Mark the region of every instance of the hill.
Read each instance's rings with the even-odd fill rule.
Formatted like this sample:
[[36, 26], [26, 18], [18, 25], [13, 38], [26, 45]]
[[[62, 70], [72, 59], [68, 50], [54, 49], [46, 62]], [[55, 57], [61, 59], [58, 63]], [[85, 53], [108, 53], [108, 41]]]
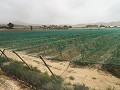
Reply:
[[73, 27], [85, 27], [87, 25], [96, 25], [101, 26], [99, 25], [112, 26], [120, 26], [120, 21], [116, 21], [118, 22], [107, 22], [109, 23], [105, 22], [101, 22], [93, 23], [79, 24], [73, 25]]

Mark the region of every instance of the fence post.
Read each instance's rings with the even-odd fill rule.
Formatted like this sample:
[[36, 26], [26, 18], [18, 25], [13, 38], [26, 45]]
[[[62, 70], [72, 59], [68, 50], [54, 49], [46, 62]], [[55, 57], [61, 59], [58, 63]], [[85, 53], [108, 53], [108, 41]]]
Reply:
[[13, 53], [15, 53], [22, 61], [23, 63], [24, 61], [24, 65], [25, 63], [27, 67], [28, 66], [30, 68], [28, 64], [18, 55], [14, 50]]
[[0, 50], [3, 55], [10, 61], [13, 61], [9, 59], [2, 50]]
[[58, 80], [54, 74], [45, 61], [42, 56], [39, 56], [40, 58], [48, 69], [54, 78], [56, 80], [52, 82], [53, 84], [54, 90], [60, 90], [60, 86], [59, 85]]
[[2, 55], [6, 49], [3, 49], [3, 51], [1, 50], [3, 53], [2, 52], [0, 56], [2, 56]]
[[54, 78], [57, 80], [56, 76], [54, 74], [47, 64], [44, 60], [42, 56], [39, 56], [40, 58], [48, 69]]

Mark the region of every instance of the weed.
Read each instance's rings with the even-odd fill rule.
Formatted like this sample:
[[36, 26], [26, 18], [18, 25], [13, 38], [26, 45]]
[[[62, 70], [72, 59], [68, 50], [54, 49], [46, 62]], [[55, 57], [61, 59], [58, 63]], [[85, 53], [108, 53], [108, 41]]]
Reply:
[[37, 89], [43, 88], [42, 87], [42, 85], [46, 85], [45, 84], [50, 82], [51, 81], [51, 77], [46, 73], [40, 73], [40, 72], [37, 68], [33, 68], [31, 65], [31, 68], [29, 68], [26, 66], [21, 62], [16, 61], [14, 62], [13, 62], [8, 65], [6, 65], [2, 66], [2, 70], [8, 75], [13, 76], [21, 80], [34, 87]]
[[70, 80], [74, 80], [74, 77], [72, 76], [69, 77]]
[[85, 86], [85, 84], [81, 85], [77, 84], [74, 85], [74, 90], [89, 90], [89, 87]]

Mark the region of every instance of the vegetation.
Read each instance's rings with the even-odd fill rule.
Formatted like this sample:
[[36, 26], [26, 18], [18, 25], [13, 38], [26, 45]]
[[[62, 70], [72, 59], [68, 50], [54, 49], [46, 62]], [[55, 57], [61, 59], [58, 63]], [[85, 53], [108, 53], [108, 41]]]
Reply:
[[54, 87], [56, 87], [56, 85], [60, 87], [58, 88], [60, 88], [63, 81], [63, 79], [59, 76], [55, 76], [57, 77], [57, 81], [51, 76], [50, 76], [46, 73], [40, 73], [42, 72], [38, 70], [38, 69], [31, 66], [31, 68], [29, 68], [26, 66], [21, 62], [15, 61], [7, 63], [9, 64], [4, 64], [5, 62], [9, 62], [7, 61], [6, 61], [4, 57], [0, 57], [0, 61], [2, 62], [0, 62], [2, 70], [9, 76], [11, 76], [17, 79], [21, 80], [27, 85], [31, 85], [32, 87], [33, 88], [38, 90], [42, 88], [47, 84], [51, 82], [53, 83]]
[[69, 77], [70, 80], [74, 80], [74, 77], [72, 76]]
[[[115, 67], [119, 68], [120, 64], [120, 52], [119, 54], [120, 48], [119, 50], [120, 44], [120, 33], [119, 29], [115, 29], [103, 30], [105, 29], [101, 30], [59, 30], [60, 31], [55, 30], [49, 31], [50, 30], [38, 31], [0, 31], [0, 47], [18, 50], [19, 51], [26, 51], [26, 53], [31, 54], [38, 56], [40, 55], [50, 57], [49, 59], [54, 60], [68, 60], [72, 61], [72, 63], [83, 66], [94, 65], [99, 64], [103, 65], [102, 68], [109, 67], [109, 65], [110, 65], [115, 68]], [[117, 76], [119, 74], [118, 72]], [[117, 72], [119, 71], [118, 69]]]
[[9, 23], [7, 24], [10, 29], [11, 29], [15, 26], [14, 25], [13, 23]]
[[[17, 61], [9, 62], [6, 58], [2, 57], [0, 57], [0, 65], [2, 69], [2, 70], [6, 75], [16, 78], [14, 79], [19, 79], [21, 81], [25, 84], [29, 86], [33, 86], [32, 87], [31, 89], [40, 90], [41, 88], [47, 90], [51, 90], [49, 89], [54, 90], [52, 89], [59, 90], [63, 89], [66, 90], [88, 90], [89, 88], [83, 84], [83, 85], [75, 84], [71, 87], [73, 88], [69, 88], [65, 85], [62, 85], [63, 81], [63, 77], [62, 79], [61, 77], [56, 75], [57, 80], [54, 80], [56, 79], [52, 76], [50, 76], [46, 73], [41, 73], [41, 71], [40, 71], [35, 67], [30, 66], [32, 67], [30, 68], [29, 68], [26, 66], [21, 62]], [[74, 77], [71, 76], [70, 77], [73, 81]], [[66, 84], [70, 86], [71, 86], [70, 82], [69, 84]]]
[[9, 60], [5, 58], [0, 56], [0, 68], [4, 63], [9, 62]]
[[90, 89], [86, 86], [84, 85], [86, 84], [81, 85], [77, 84], [74, 85], [74, 90], [88, 90]]
[[119, 44], [116, 48], [116, 51], [113, 53], [111, 54], [113, 54], [111, 59], [106, 60], [102, 66], [103, 70], [105, 70], [118, 77], [119, 79], [120, 77], [120, 46]]
[[107, 90], [115, 90], [115, 88], [110, 86], [107, 88], [105, 89]]
[[54, 29], [58, 30], [59, 29], [67, 29], [72, 28], [72, 26], [62, 25], [64, 26], [52, 25], [48, 25], [50, 26], [44, 25], [40, 26], [39, 25], [39, 29], [49, 29], [47, 30], [51, 29], [54, 30]]
[[86, 25], [86, 28], [98, 28], [100, 26], [96, 25]]
[[14, 25], [13, 23], [8, 23], [7, 25], [3, 24], [4, 25], [0, 25], [0, 29], [13, 29]]
[[24, 66], [23, 65], [21, 62], [13, 62], [8, 65], [2, 66], [2, 69], [7, 75], [14, 76], [14, 77], [19, 79], [30, 85], [31, 85], [37, 89], [42, 88], [42, 85], [44, 85], [49, 82], [50, 82], [51, 79], [50, 78], [47, 73], [40, 73], [33, 70], [35, 69], [29, 69], [28, 67]]

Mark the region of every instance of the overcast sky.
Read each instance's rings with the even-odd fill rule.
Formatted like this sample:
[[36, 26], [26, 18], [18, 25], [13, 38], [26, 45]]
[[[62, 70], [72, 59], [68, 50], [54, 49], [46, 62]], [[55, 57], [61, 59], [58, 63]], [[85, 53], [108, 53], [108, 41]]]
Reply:
[[0, 0], [0, 23], [16, 22], [20, 22], [36, 24], [73, 24], [99, 22], [107, 22], [116, 21], [120, 21], [120, 0]]

